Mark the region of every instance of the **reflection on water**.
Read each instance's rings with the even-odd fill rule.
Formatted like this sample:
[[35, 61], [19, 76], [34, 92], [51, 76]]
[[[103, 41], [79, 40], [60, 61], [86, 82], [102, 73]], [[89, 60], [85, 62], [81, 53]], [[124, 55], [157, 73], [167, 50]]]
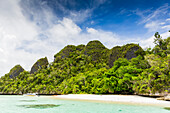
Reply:
[[170, 110], [170, 107], [166, 107], [163, 109]]
[[170, 113], [170, 108], [168, 107], [164, 108], [155, 106], [147, 106], [133, 105], [123, 104], [107, 103], [97, 102], [79, 101], [67, 100], [57, 99], [53, 97], [47, 97], [43, 96], [37, 97], [30, 97], [18, 96], [4, 95], [0, 95], [0, 113]]
[[39, 109], [43, 109], [50, 108], [59, 107], [61, 105], [49, 104], [39, 104], [35, 105], [18, 105], [19, 107], [32, 108]]

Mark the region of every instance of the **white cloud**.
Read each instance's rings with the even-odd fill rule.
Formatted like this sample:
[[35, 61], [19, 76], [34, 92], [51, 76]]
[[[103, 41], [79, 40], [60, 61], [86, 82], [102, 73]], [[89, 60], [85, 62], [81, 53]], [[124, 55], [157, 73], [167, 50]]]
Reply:
[[37, 54], [32, 54], [23, 50], [17, 50], [17, 48], [22, 47], [23, 44], [21, 43], [25, 40], [30, 41], [34, 40], [34, 39], [37, 34], [37, 30], [36, 26], [32, 23], [26, 20], [22, 13], [20, 8], [18, 4], [19, 4], [19, 0], [12, 1], [10, 0], [1, 1], [0, 2], [0, 45], [1, 50], [0, 53], [0, 76], [4, 75], [4, 74], [9, 72], [10, 68], [17, 64], [21, 64], [24, 68], [29, 69], [31, 66], [35, 61], [34, 59], [36, 59], [41, 56]]
[[[154, 37], [155, 39], [154, 35], [148, 38], [143, 40], [141, 38], [139, 41], [140, 43], [139, 44], [143, 47], [141, 48], [146, 48], [150, 47], [153, 48], [154, 46], [154, 42], [153, 44], [154, 40]], [[160, 34], [163, 39], [165, 39], [170, 36], [170, 32], [165, 32]]]
[[154, 40], [154, 36], [151, 37], [147, 39], [143, 40], [140, 41], [140, 45], [144, 48], [153, 48], [154, 46], [153, 42]]
[[156, 21], [153, 21], [145, 24], [145, 28], [149, 28], [147, 29], [151, 32], [152, 31], [156, 31], [160, 28], [160, 24]]
[[145, 24], [145, 28], [147, 28], [149, 32], [163, 31], [164, 31], [164, 32], [169, 30], [170, 28], [170, 23], [166, 22], [152, 21], [150, 22], [149, 22]]
[[99, 33], [98, 32], [98, 31], [92, 28], [86, 28], [87, 32], [93, 34]]
[[[106, 47], [111, 48], [117, 45], [122, 45], [127, 43], [136, 42], [140, 41], [140, 38], [136, 39], [121, 40], [120, 36], [115, 33], [93, 28], [88, 28], [84, 31], [77, 25], [74, 19], [64, 18], [60, 20], [56, 17], [54, 15], [51, 10], [47, 6], [40, 11], [33, 10], [29, 10], [29, 7], [24, 7], [26, 11], [25, 13], [19, 4], [21, 0], [1, 0], [0, 3], [0, 61], [0, 76], [4, 75], [4, 74], [9, 72], [12, 67], [17, 64], [21, 64], [26, 70], [30, 70], [31, 66], [36, 62], [36, 60], [42, 57], [47, 56], [50, 61], [53, 61], [53, 56], [65, 46], [69, 44], [79, 45], [80, 44], [86, 44], [92, 40], [100, 40]], [[141, 41], [141, 45], [145, 47], [152, 43], [150, 38], [144, 41]], [[26, 12], [33, 16], [35, 18], [30, 21], [27, 16]], [[90, 15], [88, 11], [84, 16], [86, 19], [86, 15]], [[145, 27], [152, 27], [152, 24], [148, 25]], [[100, 2], [102, 3], [105, 1], [101, 0]], [[73, 16], [77, 16], [76, 12]]]
[[89, 40], [97, 40], [101, 41], [105, 46], [106, 44], [106, 47], [111, 48], [117, 45], [121, 45], [125, 44], [127, 40], [120, 40], [120, 36], [112, 32], [105, 31], [101, 30], [99, 30], [92, 28], [87, 28], [86, 31], [87, 29], [87, 34], [83, 34], [83, 35], [82, 37], [86, 38], [89, 42]]
[[161, 35], [163, 39], [170, 37], [170, 32], [165, 32], [161, 34], [159, 35]]
[[83, 10], [76, 12], [71, 11], [68, 17], [66, 17], [72, 20], [72, 21], [76, 23], [80, 23], [87, 19], [87, 18], [91, 16], [92, 9], [85, 9], [87, 10]]
[[153, 35], [153, 33], [158, 31], [161, 32], [165, 32], [169, 30], [170, 28], [170, 21], [169, 21], [170, 19], [168, 18], [169, 12], [170, 7], [169, 4], [163, 4], [165, 5], [161, 6], [158, 8], [154, 10], [153, 9], [149, 9], [142, 11], [138, 9], [132, 12], [141, 17], [141, 22], [140, 20], [139, 24], [144, 24], [144, 27], [148, 29], [148, 32], [152, 33]]
[[[9, 71], [13, 66], [17, 64], [21, 64], [26, 70], [30, 70], [31, 66], [35, 63], [36, 60], [42, 57], [47, 56], [50, 61], [54, 60], [53, 59], [53, 55], [63, 48], [65, 46], [69, 44], [73, 44], [77, 45], [82, 43], [85, 44], [89, 41], [94, 39], [98, 39], [104, 42], [114, 42], [116, 36], [112, 33], [101, 31], [96, 30], [96, 33], [88, 32], [87, 33], [83, 32], [81, 28], [75, 24], [73, 20], [66, 18], [62, 20], [56, 20], [54, 19], [57, 19], [48, 8], [42, 9], [42, 12], [30, 11], [31, 15], [35, 16], [33, 21], [29, 21], [29, 19], [25, 17], [26, 15], [24, 11], [21, 8], [19, 4], [20, 0], [13, 1], [9, 0], [4, 0], [6, 1], [0, 1], [0, 57], [0, 76], [3, 76], [4, 74], [9, 72]], [[38, 22], [42, 22], [42, 24], [41, 23], [37, 25]], [[46, 25], [43, 25], [44, 21]], [[44, 29], [44, 26], [46, 27], [48, 28]], [[112, 40], [110, 41], [107, 40]]]
[[165, 29], [169, 30], [170, 29], [170, 25], [165, 25], [167, 26], [163, 26], [160, 28]]
[[[142, 22], [145, 23], [146, 23], [153, 20], [153, 19], [158, 18], [160, 17], [158, 16], [163, 16], [168, 14], [170, 12], [168, 11], [170, 7], [168, 4], [163, 4], [165, 5], [161, 6], [149, 14], [150, 15], [144, 16], [144, 17]], [[145, 13], [147, 13], [146, 11]]]
[[165, 25], [166, 23], [165, 22], [161, 22], [160, 25]]
[[166, 20], [166, 21], [170, 21], [170, 18], [169, 18], [167, 19]]
[[74, 45], [83, 44], [81, 43], [86, 44], [91, 40], [99, 40], [110, 48], [119, 43], [119, 45], [121, 41], [118, 38], [119, 36], [111, 32], [107, 32], [102, 30], [98, 30], [93, 28], [86, 28], [86, 32], [83, 32], [81, 28], [78, 26], [71, 20], [67, 18], [64, 18], [63, 20], [58, 23], [60, 24], [55, 25], [50, 29], [47, 31], [50, 35], [49, 38], [50, 36], [49, 40], [55, 44], [57, 44], [57, 42], [60, 47], [64, 46], [63, 47], [68, 44], [76, 44]]
[[3, 53], [5, 51], [1, 48], [0, 47], [0, 52]]

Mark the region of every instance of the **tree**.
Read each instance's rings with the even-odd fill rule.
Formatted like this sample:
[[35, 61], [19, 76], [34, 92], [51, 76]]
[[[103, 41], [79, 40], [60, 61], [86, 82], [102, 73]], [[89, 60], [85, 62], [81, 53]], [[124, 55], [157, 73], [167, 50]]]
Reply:
[[163, 41], [161, 36], [160, 36], [159, 32], [156, 32], [154, 36], [155, 36], [154, 43], [160, 47], [162, 50], [161, 46], [162, 48], [162, 45]]

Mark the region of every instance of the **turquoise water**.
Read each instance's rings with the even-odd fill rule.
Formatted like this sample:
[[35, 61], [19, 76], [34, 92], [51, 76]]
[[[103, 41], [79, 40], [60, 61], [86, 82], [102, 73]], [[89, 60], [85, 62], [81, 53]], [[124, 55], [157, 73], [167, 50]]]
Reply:
[[149, 106], [130, 105], [120, 104], [107, 103], [93, 102], [82, 101], [64, 100], [51, 98], [45, 97], [34, 97], [14, 96], [7, 96], [9, 95], [3, 96], [1, 94], [0, 99], [0, 113], [170, 113], [170, 111], [162, 108], [161, 107]]

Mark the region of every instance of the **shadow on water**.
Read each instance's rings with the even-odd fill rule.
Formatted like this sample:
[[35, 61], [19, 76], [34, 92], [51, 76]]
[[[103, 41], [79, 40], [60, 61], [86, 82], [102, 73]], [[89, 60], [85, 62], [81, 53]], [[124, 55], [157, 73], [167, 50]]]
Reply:
[[36, 100], [19, 100], [22, 102], [34, 102], [38, 100]]
[[170, 107], [166, 107], [163, 109], [170, 110]]
[[29, 108], [42, 109], [50, 108], [59, 107], [61, 105], [49, 104], [38, 104], [36, 105], [17, 105], [20, 107]]

